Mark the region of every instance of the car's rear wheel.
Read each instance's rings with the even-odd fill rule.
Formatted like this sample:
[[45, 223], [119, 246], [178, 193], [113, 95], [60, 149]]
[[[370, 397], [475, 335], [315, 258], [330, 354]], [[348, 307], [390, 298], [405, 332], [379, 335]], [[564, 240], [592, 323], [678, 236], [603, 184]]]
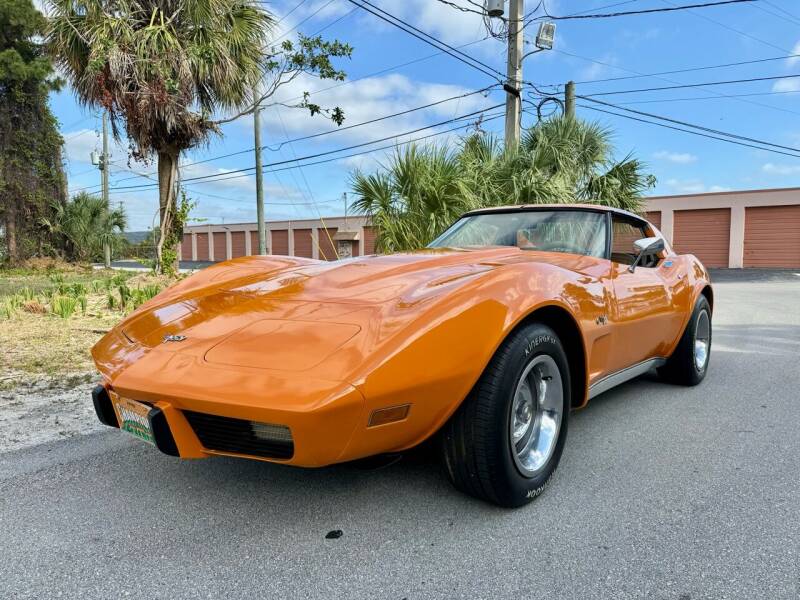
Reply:
[[699, 384], [704, 378], [706, 374], [711, 350], [712, 332], [711, 317], [711, 308], [705, 296], [701, 295], [696, 304], [693, 313], [675, 350], [665, 365], [658, 369], [659, 375], [666, 381], [677, 384], [691, 386]]
[[565, 443], [570, 405], [570, 377], [566, 355], [559, 339], [552, 329], [540, 323], [531, 323], [514, 332], [499, 348], [470, 394], [443, 429], [442, 448], [444, 463], [450, 479], [459, 490], [485, 500], [507, 507], [523, 506], [541, 494], [557, 467]]

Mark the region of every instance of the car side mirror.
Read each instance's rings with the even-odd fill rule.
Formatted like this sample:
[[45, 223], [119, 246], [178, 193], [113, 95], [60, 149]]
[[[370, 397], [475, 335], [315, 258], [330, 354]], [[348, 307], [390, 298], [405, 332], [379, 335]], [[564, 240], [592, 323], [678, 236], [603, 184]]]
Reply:
[[628, 270], [632, 273], [643, 259], [657, 255], [665, 249], [665, 244], [663, 238], [657, 237], [650, 237], [637, 240], [634, 242], [634, 246], [638, 253], [635, 260], [630, 266]]

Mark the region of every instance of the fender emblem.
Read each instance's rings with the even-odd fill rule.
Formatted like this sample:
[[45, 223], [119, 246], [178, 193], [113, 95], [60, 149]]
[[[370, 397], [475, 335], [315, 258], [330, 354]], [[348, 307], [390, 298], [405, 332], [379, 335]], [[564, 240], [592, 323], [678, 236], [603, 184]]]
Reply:
[[181, 335], [165, 335], [163, 338], [162, 343], [173, 342], [181, 342], [185, 340], [187, 336]]
[[596, 318], [596, 324], [599, 325], [606, 325], [608, 321], [608, 317], [605, 315], [601, 315]]

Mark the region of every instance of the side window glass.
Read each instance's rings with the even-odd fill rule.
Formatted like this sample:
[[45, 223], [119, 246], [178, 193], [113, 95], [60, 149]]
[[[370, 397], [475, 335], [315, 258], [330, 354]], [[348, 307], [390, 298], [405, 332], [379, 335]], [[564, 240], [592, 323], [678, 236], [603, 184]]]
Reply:
[[634, 241], [647, 237], [647, 233], [644, 227], [632, 221], [621, 219], [616, 215], [612, 215], [612, 235], [611, 260], [621, 264], [632, 264], [638, 255], [634, 245]]

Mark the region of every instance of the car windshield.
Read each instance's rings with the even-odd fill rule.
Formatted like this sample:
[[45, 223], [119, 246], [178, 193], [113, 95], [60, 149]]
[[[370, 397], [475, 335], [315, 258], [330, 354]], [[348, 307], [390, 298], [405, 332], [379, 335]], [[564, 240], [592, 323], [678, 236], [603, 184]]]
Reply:
[[515, 246], [525, 250], [556, 251], [604, 258], [606, 251], [606, 219], [604, 213], [584, 210], [528, 210], [515, 212], [490, 212], [466, 216], [460, 219], [428, 246], [433, 247]]

